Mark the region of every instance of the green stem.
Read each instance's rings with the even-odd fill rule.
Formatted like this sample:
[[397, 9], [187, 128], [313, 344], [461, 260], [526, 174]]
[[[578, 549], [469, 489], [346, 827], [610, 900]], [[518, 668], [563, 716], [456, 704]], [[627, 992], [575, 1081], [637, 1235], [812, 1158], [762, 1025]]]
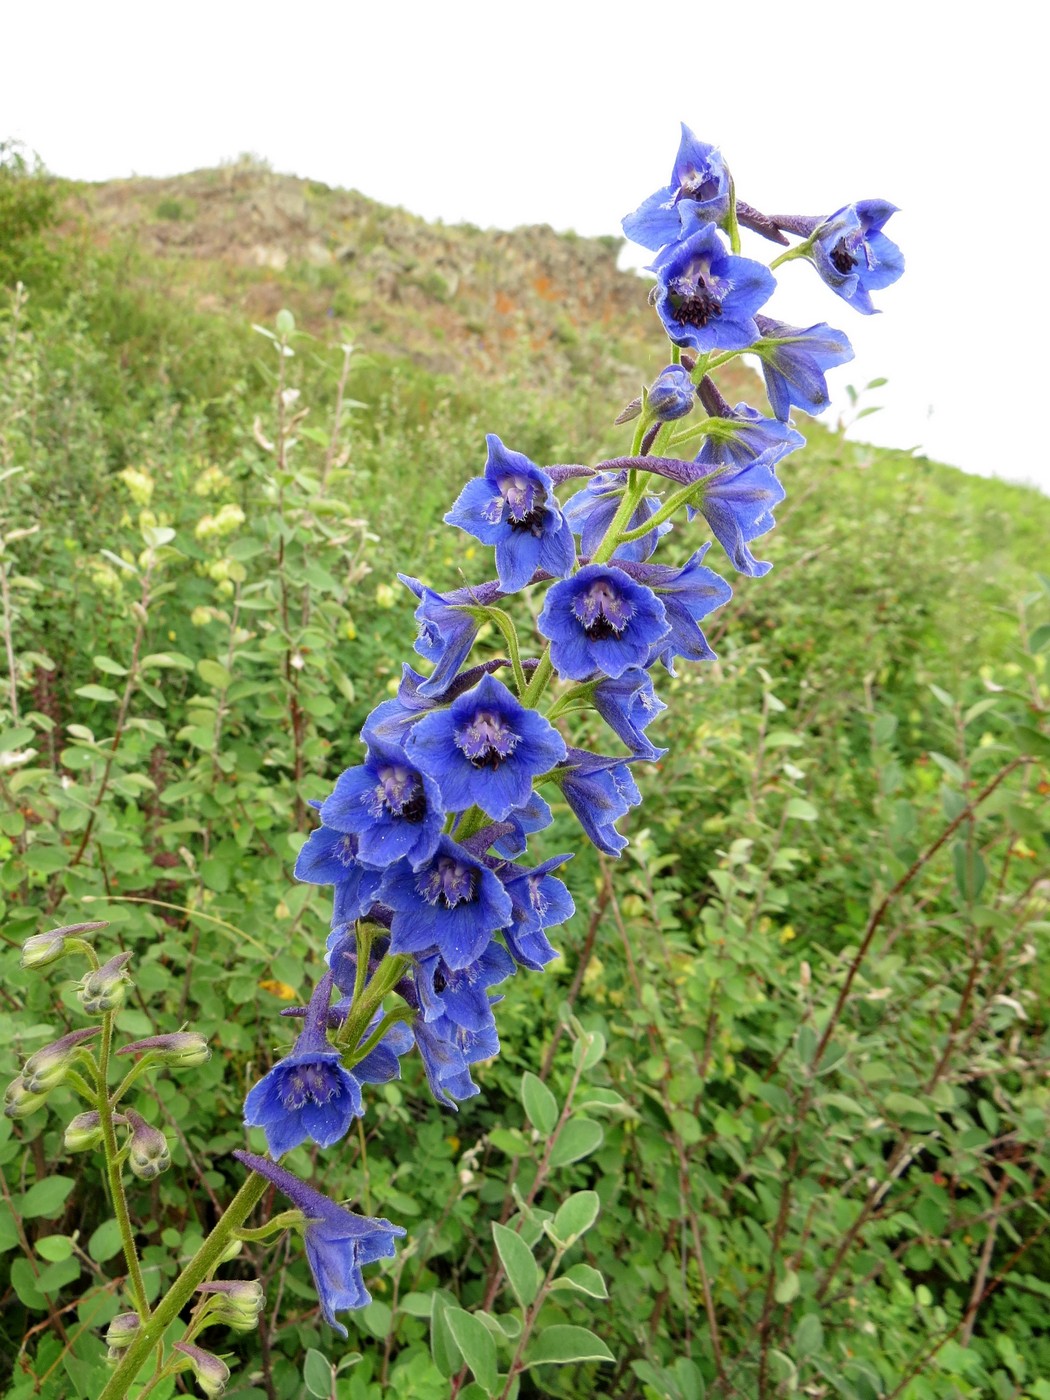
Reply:
[[348, 1069], [352, 1069], [354, 1065], [365, 1058], [379, 1043], [393, 1026], [399, 1022], [409, 1020], [415, 1013], [407, 1006], [385, 1014], [373, 1033], [368, 1038], [354, 1054], [344, 1057], [344, 1063]]
[[741, 248], [741, 243], [737, 209], [737, 198], [735, 182], [730, 176], [729, 185], [729, 191], [730, 199], [727, 222], [727, 230], [730, 240], [731, 252], [739, 255]]
[[543, 653], [527, 687], [521, 697], [522, 704], [527, 708], [537, 708], [539, 700], [542, 696], [554, 672], [548, 645]]
[[520, 697], [525, 691], [527, 683], [521, 661], [519, 643], [515, 626], [510, 616], [502, 609], [490, 606], [476, 611], [483, 614], [497, 625], [507, 645], [516, 688]]
[[628, 487], [612, 520], [603, 538], [591, 558], [591, 564], [606, 563], [612, 556], [620, 540], [621, 533], [627, 525], [645, 493], [645, 477], [639, 473], [631, 471], [630, 476], [635, 479], [629, 481]]
[[625, 543], [642, 538], [665, 521], [671, 518], [683, 504], [689, 503], [702, 487], [703, 483], [698, 481], [682, 487], [667, 498], [663, 505], [642, 525], [619, 535], [618, 542]]
[[93, 1087], [74, 1069], [70, 1068], [65, 1071], [64, 1082], [72, 1088], [87, 1102], [94, 1107], [97, 1101], [98, 1089]]
[[668, 444], [670, 448], [676, 449], [689, 443], [698, 438], [710, 436], [712, 425], [724, 420], [708, 416], [699, 420], [688, 428], [674, 434], [670, 439]]
[[156, 1058], [152, 1052], [148, 1052], [129, 1069], [122, 1081], [109, 1097], [110, 1109], [114, 1110], [127, 1092], [145, 1070], [155, 1063]]
[[789, 261], [808, 255], [816, 239], [815, 233], [807, 239], [782, 253], [770, 263], [770, 270], [774, 270]]
[[123, 1185], [119, 1153], [107, 1088], [110, 1054], [113, 1030], [113, 1012], [103, 1016], [99, 1063], [99, 1082], [95, 1103], [100, 1116], [107, 1173], [110, 1184], [114, 1209], [121, 1237], [123, 1252], [132, 1286], [136, 1308], [144, 1322], [151, 1318]]
[[261, 1199], [270, 1182], [260, 1174], [252, 1171], [212, 1231], [183, 1270], [148, 1321], [143, 1324], [97, 1400], [125, 1400], [142, 1364], [198, 1287], [217, 1267], [236, 1230], [241, 1226]]
[[392, 990], [412, 961], [411, 956], [400, 954], [385, 957], [379, 965], [371, 980], [360, 996], [356, 996], [349, 1014], [336, 1035], [335, 1042], [338, 1048], [345, 1049], [348, 1045], [355, 1049], [372, 1017], [386, 995]]

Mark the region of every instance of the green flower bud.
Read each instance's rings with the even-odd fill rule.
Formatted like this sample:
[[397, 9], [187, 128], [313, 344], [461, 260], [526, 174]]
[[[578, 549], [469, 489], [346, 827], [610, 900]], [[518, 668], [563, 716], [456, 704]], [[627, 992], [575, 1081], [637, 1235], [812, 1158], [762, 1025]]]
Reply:
[[230, 1370], [221, 1359], [189, 1343], [177, 1342], [173, 1348], [189, 1358], [189, 1363], [202, 1393], [211, 1400], [223, 1394], [230, 1377]]
[[111, 1350], [119, 1353], [128, 1347], [134, 1339], [141, 1324], [139, 1315], [133, 1311], [120, 1314], [113, 1318], [104, 1337]]
[[197, 1292], [214, 1295], [214, 1300], [208, 1313], [208, 1324], [222, 1323], [238, 1331], [250, 1331], [256, 1328], [259, 1315], [265, 1305], [265, 1293], [259, 1280], [235, 1280], [231, 1281], [215, 1281], [199, 1285]]
[[47, 1094], [31, 1093], [26, 1087], [20, 1075], [10, 1083], [5, 1092], [4, 1114], [13, 1119], [27, 1118], [46, 1102]]
[[83, 943], [77, 935], [109, 926], [107, 921], [81, 923], [64, 926], [31, 936], [23, 945], [21, 957], [21, 967], [25, 969], [38, 968], [58, 960], [71, 950], [68, 942]]
[[126, 1110], [125, 1116], [130, 1127], [128, 1163], [130, 1169], [137, 1178], [148, 1181], [152, 1180], [170, 1167], [171, 1159], [166, 1138], [160, 1130], [147, 1123], [141, 1116], [132, 1110]]
[[243, 1252], [243, 1241], [238, 1238], [233, 1238], [225, 1249], [220, 1257], [219, 1264], [228, 1262], [237, 1257]]
[[101, 1028], [96, 1026], [72, 1032], [34, 1052], [26, 1061], [22, 1071], [22, 1078], [26, 1088], [32, 1094], [47, 1094], [61, 1082], [72, 1063], [81, 1044], [98, 1033]]
[[87, 974], [81, 981], [77, 990], [77, 995], [85, 1014], [99, 1015], [120, 1010], [126, 999], [126, 990], [131, 981], [125, 969], [132, 956], [131, 952], [124, 952], [112, 958], [100, 968]]
[[[67, 1124], [64, 1135], [64, 1145], [67, 1151], [74, 1152], [93, 1150], [101, 1144], [103, 1137], [100, 1116], [97, 1111], [87, 1111], [77, 1115]], [[125, 1121], [118, 1114], [114, 1121]]]
[[149, 1037], [121, 1047], [116, 1053], [122, 1055], [150, 1052], [159, 1063], [178, 1068], [196, 1067], [210, 1060], [211, 1051], [204, 1036], [196, 1032], [178, 1032]]

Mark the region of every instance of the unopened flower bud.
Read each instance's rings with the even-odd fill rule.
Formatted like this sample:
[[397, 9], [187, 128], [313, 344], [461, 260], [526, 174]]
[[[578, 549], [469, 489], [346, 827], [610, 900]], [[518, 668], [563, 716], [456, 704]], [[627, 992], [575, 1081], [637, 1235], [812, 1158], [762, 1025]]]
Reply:
[[92, 1110], [77, 1115], [67, 1124], [64, 1135], [64, 1146], [68, 1152], [90, 1151], [99, 1146], [103, 1138], [100, 1115], [97, 1111]]
[[4, 1110], [5, 1116], [14, 1119], [27, 1118], [46, 1102], [47, 1094], [31, 1094], [24, 1084], [21, 1074], [9, 1084], [5, 1092]]
[[187, 1357], [201, 1391], [210, 1400], [223, 1394], [230, 1377], [230, 1370], [221, 1359], [189, 1343], [177, 1342], [173, 1348]]
[[149, 1052], [159, 1063], [178, 1068], [189, 1068], [203, 1064], [210, 1058], [211, 1052], [205, 1037], [198, 1032], [178, 1032], [149, 1037], [127, 1044], [116, 1051], [117, 1055], [125, 1055]]
[[78, 999], [86, 1014], [99, 1015], [119, 1010], [125, 1003], [127, 986], [131, 983], [125, 968], [132, 956], [132, 952], [124, 952], [115, 956], [98, 969], [87, 974], [80, 983], [77, 992]]
[[74, 1031], [34, 1052], [26, 1061], [22, 1071], [22, 1078], [27, 1091], [31, 1094], [47, 1094], [61, 1082], [72, 1063], [80, 1045], [98, 1033], [101, 1028], [96, 1026]]
[[256, 1327], [259, 1315], [265, 1305], [265, 1293], [259, 1280], [234, 1280], [230, 1281], [215, 1281], [199, 1285], [197, 1292], [215, 1295], [208, 1316], [209, 1323], [223, 1323], [237, 1331], [250, 1331]]
[[239, 1256], [243, 1251], [243, 1240], [234, 1237], [226, 1247], [219, 1259], [219, 1263], [226, 1263]]
[[75, 924], [50, 930], [32, 936], [23, 943], [21, 958], [21, 968], [36, 968], [44, 966], [63, 957], [69, 949], [69, 941], [82, 942], [77, 936], [84, 933], [94, 931], [107, 926], [108, 921], [100, 921]]
[[683, 366], [672, 364], [664, 369], [651, 386], [648, 397], [648, 405], [656, 419], [663, 422], [676, 420], [690, 413], [695, 404], [695, 387], [689, 374]]
[[126, 1110], [126, 1117], [131, 1129], [129, 1141], [128, 1165], [133, 1174], [141, 1180], [151, 1181], [171, 1166], [171, 1158], [166, 1138], [160, 1130], [147, 1123], [141, 1116], [132, 1110]]
[[132, 1311], [119, 1314], [113, 1318], [108, 1327], [105, 1336], [106, 1343], [114, 1351], [122, 1351], [128, 1347], [134, 1339], [141, 1324], [139, 1316], [136, 1312]]

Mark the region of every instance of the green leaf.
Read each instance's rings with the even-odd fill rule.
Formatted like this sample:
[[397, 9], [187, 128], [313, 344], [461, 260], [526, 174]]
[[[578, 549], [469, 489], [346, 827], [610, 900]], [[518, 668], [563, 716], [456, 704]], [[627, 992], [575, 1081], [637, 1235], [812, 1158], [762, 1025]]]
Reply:
[[144, 541], [149, 548], [156, 549], [170, 543], [175, 537], [176, 531], [168, 526], [144, 526], [141, 533]]
[[587, 1231], [597, 1218], [600, 1210], [600, 1199], [594, 1190], [585, 1190], [570, 1195], [558, 1209], [552, 1222], [550, 1228], [557, 1240], [564, 1244], [570, 1244]]
[[559, 1112], [557, 1100], [549, 1088], [532, 1072], [526, 1071], [522, 1077], [521, 1088], [521, 1096], [525, 1111], [533, 1127], [543, 1136], [547, 1137], [552, 1133], [558, 1120]]
[[490, 1143], [509, 1156], [517, 1156], [528, 1155], [531, 1150], [529, 1144], [521, 1133], [516, 1130], [501, 1128], [494, 1128], [487, 1135]]
[[107, 687], [95, 684], [87, 684], [76, 688], [75, 694], [83, 698], [103, 703], [116, 703], [119, 699], [118, 693]]
[[584, 1158], [599, 1147], [604, 1137], [603, 1129], [596, 1121], [581, 1117], [573, 1117], [565, 1124], [554, 1145], [549, 1160], [549, 1167], [553, 1169]]
[[937, 1120], [929, 1105], [916, 1097], [900, 1092], [891, 1092], [886, 1096], [883, 1106], [885, 1112], [902, 1126], [911, 1130], [922, 1132], [930, 1131], [937, 1125]]
[[128, 668], [115, 661], [110, 658], [103, 655], [95, 655], [93, 659], [94, 664], [97, 668], [105, 673], [117, 676], [124, 676], [128, 674]]
[[799, 1356], [812, 1356], [821, 1350], [824, 1340], [824, 1332], [820, 1318], [815, 1312], [801, 1318], [794, 1335], [794, 1349]]
[[785, 1305], [791, 1302], [798, 1296], [800, 1289], [800, 1282], [798, 1273], [789, 1269], [778, 1282], [774, 1291], [775, 1300], [779, 1303]]
[[789, 799], [785, 809], [785, 818], [790, 819], [795, 819], [808, 822], [816, 822], [819, 814], [816, 807], [809, 801], [801, 797], [796, 796]]
[[35, 736], [35, 730], [25, 726], [19, 726], [3, 732], [0, 736], [0, 752], [9, 752], [19, 749], [31, 741]]
[[310, 1347], [307, 1351], [303, 1367], [303, 1380], [308, 1394], [318, 1400], [331, 1400], [333, 1393], [333, 1368], [327, 1358], [319, 1351]]
[[600, 1031], [586, 1032], [583, 1037], [574, 1044], [572, 1056], [574, 1068], [581, 1068], [585, 1071], [594, 1067], [604, 1055], [606, 1048], [606, 1040]]
[[975, 848], [971, 849], [965, 839], [953, 843], [952, 852], [956, 886], [961, 899], [968, 903], [975, 902], [979, 897], [985, 885], [987, 877], [987, 868], [979, 851]]
[[206, 684], [215, 689], [224, 690], [228, 687], [232, 679], [231, 673], [225, 666], [214, 660], [205, 658], [198, 661], [196, 669], [201, 678]]
[[293, 314], [288, 309], [282, 309], [277, 314], [275, 321], [276, 328], [279, 335], [284, 336], [290, 335], [295, 330], [295, 322]]
[[527, 1367], [544, 1364], [569, 1364], [582, 1361], [596, 1361], [614, 1363], [615, 1359], [602, 1339], [588, 1329], [582, 1327], [566, 1325], [554, 1325], [548, 1327], [541, 1333], [527, 1350], [523, 1365]]
[[492, 1227], [494, 1240], [499, 1257], [511, 1287], [520, 1305], [526, 1309], [535, 1298], [542, 1280], [542, 1272], [535, 1260], [529, 1247], [521, 1236], [511, 1228], [494, 1222]]
[[139, 666], [143, 670], [154, 668], [168, 669], [193, 670], [193, 660], [180, 653], [164, 652], [151, 654], [143, 658]]
[[11, 1265], [10, 1280], [19, 1299], [27, 1308], [34, 1310], [46, 1310], [47, 1301], [42, 1292], [37, 1288], [35, 1272], [27, 1259], [18, 1257]]
[[52, 1262], [56, 1262], [66, 1259], [72, 1254], [73, 1244], [69, 1237], [62, 1235], [54, 1235], [41, 1238], [36, 1242], [35, 1249], [38, 1255], [42, 1258]]
[[453, 1336], [477, 1382], [489, 1396], [495, 1395], [497, 1388], [497, 1358], [495, 1342], [487, 1327], [475, 1316], [457, 1307], [447, 1307], [446, 1319]]
[[27, 1191], [23, 1197], [19, 1209], [23, 1218], [52, 1218], [60, 1213], [75, 1184], [72, 1178], [60, 1176], [52, 1176], [38, 1182]]
[[102, 1264], [113, 1258], [121, 1251], [122, 1243], [118, 1222], [114, 1219], [109, 1219], [98, 1226], [91, 1236], [88, 1243], [88, 1255], [97, 1262]]
[[552, 1290], [566, 1289], [583, 1293], [594, 1298], [603, 1299], [609, 1297], [603, 1276], [598, 1270], [587, 1264], [577, 1263], [553, 1281], [550, 1286]]
[[1020, 751], [1045, 760], [1050, 760], [1050, 738], [1030, 726], [1018, 725], [1015, 730]]
[[462, 1366], [463, 1358], [452, 1334], [447, 1318], [448, 1304], [440, 1294], [435, 1293], [431, 1321], [431, 1351], [436, 1367], [445, 1378], [451, 1377]]
[[46, 845], [35, 842], [27, 851], [24, 859], [29, 868], [40, 873], [51, 874], [63, 869], [68, 865], [72, 853], [67, 847]]

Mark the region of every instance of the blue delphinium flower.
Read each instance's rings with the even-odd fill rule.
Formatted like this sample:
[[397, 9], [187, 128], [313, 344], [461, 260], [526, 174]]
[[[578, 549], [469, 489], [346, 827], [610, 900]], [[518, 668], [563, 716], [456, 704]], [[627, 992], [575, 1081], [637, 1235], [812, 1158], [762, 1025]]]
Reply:
[[555, 577], [565, 577], [576, 562], [573, 536], [556, 498], [550, 476], [522, 454], [507, 449], [495, 433], [486, 437], [488, 454], [483, 477], [470, 480], [444, 519], [479, 539], [483, 544], [494, 546], [497, 573], [503, 590], [514, 593], [524, 587], [538, 568]]
[[634, 582], [622, 569], [609, 565], [586, 565], [573, 578], [556, 583], [548, 590], [537, 624], [540, 632], [551, 641], [550, 657], [560, 676], [583, 681], [598, 672], [615, 678], [634, 665], [644, 665], [652, 645], [666, 633], [668, 626], [663, 605], [650, 590]]
[[438, 787], [426, 774], [417, 770], [401, 749], [384, 746], [369, 747], [364, 764], [344, 771], [337, 780], [334, 790], [320, 809], [324, 826], [358, 836], [357, 859], [364, 865], [382, 868], [403, 857], [416, 867], [432, 856], [444, 823], [445, 812]]
[[[625, 470], [618, 472], [598, 472], [583, 488], [568, 499], [564, 506], [564, 513], [574, 532], [581, 536], [580, 552], [586, 556], [593, 554], [606, 533], [615, 515], [627, 484], [627, 474]], [[673, 528], [668, 520], [637, 540], [619, 544], [612, 558], [643, 561], [653, 553], [659, 538]], [[645, 496], [634, 511], [627, 525], [628, 531], [643, 526], [662, 504], [656, 496]]]
[[431, 1091], [436, 1101], [449, 1108], [457, 1109], [457, 1102], [481, 1092], [470, 1076], [470, 1065], [497, 1056], [500, 1048], [494, 1021], [478, 1033], [457, 1026], [445, 1016], [428, 1024], [420, 1014], [411, 1024]]
[[237, 1150], [232, 1154], [247, 1167], [267, 1178], [302, 1212], [304, 1219], [302, 1227], [306, 1252], [323, 1314], [327, 1322], [345, 1338], [348, 1331], [334, 1318], [337, 1311], [361, 1308], [372, 1302], [361, 1272], [363, 1266], [394, 1255], [394, 1240], [407, 1232], [385, 1219], [359, 1216], [336, 1204], [284, 1169], [253, 1153]]
[[719, 150], [699, 140], [683, 122], [681, 141], [668, 186], [655, 192], [635, 212], [624, 217], [622, 227], [626, 238], [654, 251], [681, 238], [680, 206], [692, 202], [705, 219], [717, 224], [725, 218], [729, 208], [730, 188], [729, 174]]
[[490, 999], [487, 989], [502, 982], [515, 973], [514, 961], [503, 947], [493, 939], [478, 960], [461, 969], [451, 969], [437, 953], [418, 959], [415, 980], [425, 1021], [433, 1021], [443, 1016], [455, 1025], [477, 1033], [493, 1021], [491, 1005], [500, 998]]
[[537, 971], [558, 955], [546, 936], [545, 930], [566, 922], [575, 912], [574, 902], [565, 884], [551, 873], [573, 857], [569, 854], [562, 854], [551, 858], [536, 867], [530, 868], [508, 863], [497, 867], [497, 871], [511, 900], [513, 912], [512, 922], [501, 931], [513, 957], [521, 966]]
[[822, 323], [805, 328], [795, 327], [763, 315], [754, 318], [762, 337], [751, 349], [760, 357], [769, 402], [777, 418], [786, 423], [792, 406], [814, 415], [824, 411], [830, 403], [824, 372], [853, 359], [853, 350], [845, 334]]
[[647, 401], [649, 409], [657, 421], [663, 422], [674, 421], [688, 415], [696, 404], [696, 389], [688, 370], [680, 364], [671, 364], [664, 369], [649, 388]]
[[[633, 757], [654, 762], [666, 754], [667, 748], [656, 748], [643, 732], [657, 715], [668, 707], [656, 694], [649, 672], [641, 667], [630, 667], [618, 678], [604, 678], [593, 690], [592, 701], [599, 714], [616, 734], [630, 749]], [[668, 617], [674, 631], [674, 619], [669, 610]], [[665, 643], [656, 643], [658, 648]]]
[[496, 876], [466, 849], [443, 834], [433, 857], [419, 871], [413, 871], [407, 861], [401, 861], [386, 870], [380, 889], [380, 899], [393, 910], [390, 953], [427, 954], [437, 950], [451, 969], [461, 969], [478, 960], [495, 932], [511, 921], [511, 902]]
[[342, 1054], [331, 1047], [326, 1034], [328, 1008], [333, 982], [329, 972], [319, 982], [312, 997], [302, 1031], [291, 1053], [276, 1064], [248, 1093], [245, 1103], [245, 1124], [263, 1128], [270, 1153], [277, 1158], [309, 1139], [326, 1148], [344, 1137], [353, 1119], [364, 1114], [359, 1080], [342, 1066]]
[[700, 620], [730, 600], [733, 591], [728, 583], [702, 562], [710, 547], [708, 541], [680, 568], [655, 564], [631, 565], [632, 573], [653, 590], [664, 604], [669, 624], [669, 633], [654, 646], [647, 665], [659, 658], [671, 675], [676, 674], [673, 664], [674, 657], [697, 662], [716, 659], [699, 626]]
[[336, 886], [336, 898], [344, 920], [352, 920], [365, 914], [374, 902], [381, 878], [377, 871], [366, 868], [358, 859], [358, 839], [355, 835], [334, 830], [322, 825], [312, 832], [299, 853], [294, 870], [295, 878], [303, 882]]
[[495, 841], [494, 850], [500, 855], [508, 859], [514, 859], [525, 852], [527, 845], [527, 836], [544, 829], [552, 823], [553, 815], [548, 803], [534, 790], [525, 805], [511, 811], [503, 820], [513, 828]]
[[750, 542], [774, 529], [773, 507], [785, 498], [785, 491], [772, 469], [757, 461], [742, 469], [712, 467], [705, 469], [711, 474], [703, 479], [703, 494], [694, 510], [702, 514], [733, 565], [740, 572], [753, 577], [762, 577], [773, 567], [770, 563], [756, 560], [748, 547]]
[[756, 465], [771, 469], [792, 452], [805, 445], [805, 439], [786, 422], [767, 417], [741, 401], [732, 410], [725, 406], [722, 412], [706, 420], [704, 427], [708, 433], [695, 459], [698, 465], [705, 468], [724, 467], [735, 469]]
[[838, 210], [819, 225], [809, 254], [821, 278], [841, 297], [862, 314], [874, 314], [876, 309], [871, 301], [870, 292], [880, 290], [896, 282], [904, 272], [904, 259], [899, 247], [881, 231], [897, 207], [882, 200], [862, 200]]
[[485, 606], [496, 602], [505, 595], [498, 584], [484, 584], [474, 588], [462, 588], [441, 595], [407, 574], [398, 574], [399, 579], [421, 600], [414, 614], [420, 629], [413, 648], [425, 659], [432, 662], [435, 668], [430, 677], [419, 685], [419, 696], [436, 697], [448, 688], [468, 655], [480, 630], [481, 622], [465, 609], [470, 606]]
[[557, 779], [564, 797], [589, 838], [597, 849], [610, 856], [618, 856], [629, 841], [615, 829], [614, 824], [642, 799], [627, 765], [627, 760], [592, 754], [581, 749], [569, 748], [566, 762], [559, 771]]
[[459, 812], [475, 804], [498, 821], [528, 802], [534, 779], [552, 768], [565, 756], [565, 742], [549, 722], [535, 710], [523, 707], [502, 682], [486, 674], [476, 687], [455, 699], [449, 708], [429, 714], [413, 727], [407, 741], [407, 750], [413, 762], [437, 783], [446, 810]]
[[655, 305], [672, 343], [704, 352], [747, 349], [759, 336], [754, 316], [775, 290], [775, 280], [764, 264], [727, 252], [713, 223], [708, 224], [682, 242], [670, 246], [650, 267], [657, 275]]

